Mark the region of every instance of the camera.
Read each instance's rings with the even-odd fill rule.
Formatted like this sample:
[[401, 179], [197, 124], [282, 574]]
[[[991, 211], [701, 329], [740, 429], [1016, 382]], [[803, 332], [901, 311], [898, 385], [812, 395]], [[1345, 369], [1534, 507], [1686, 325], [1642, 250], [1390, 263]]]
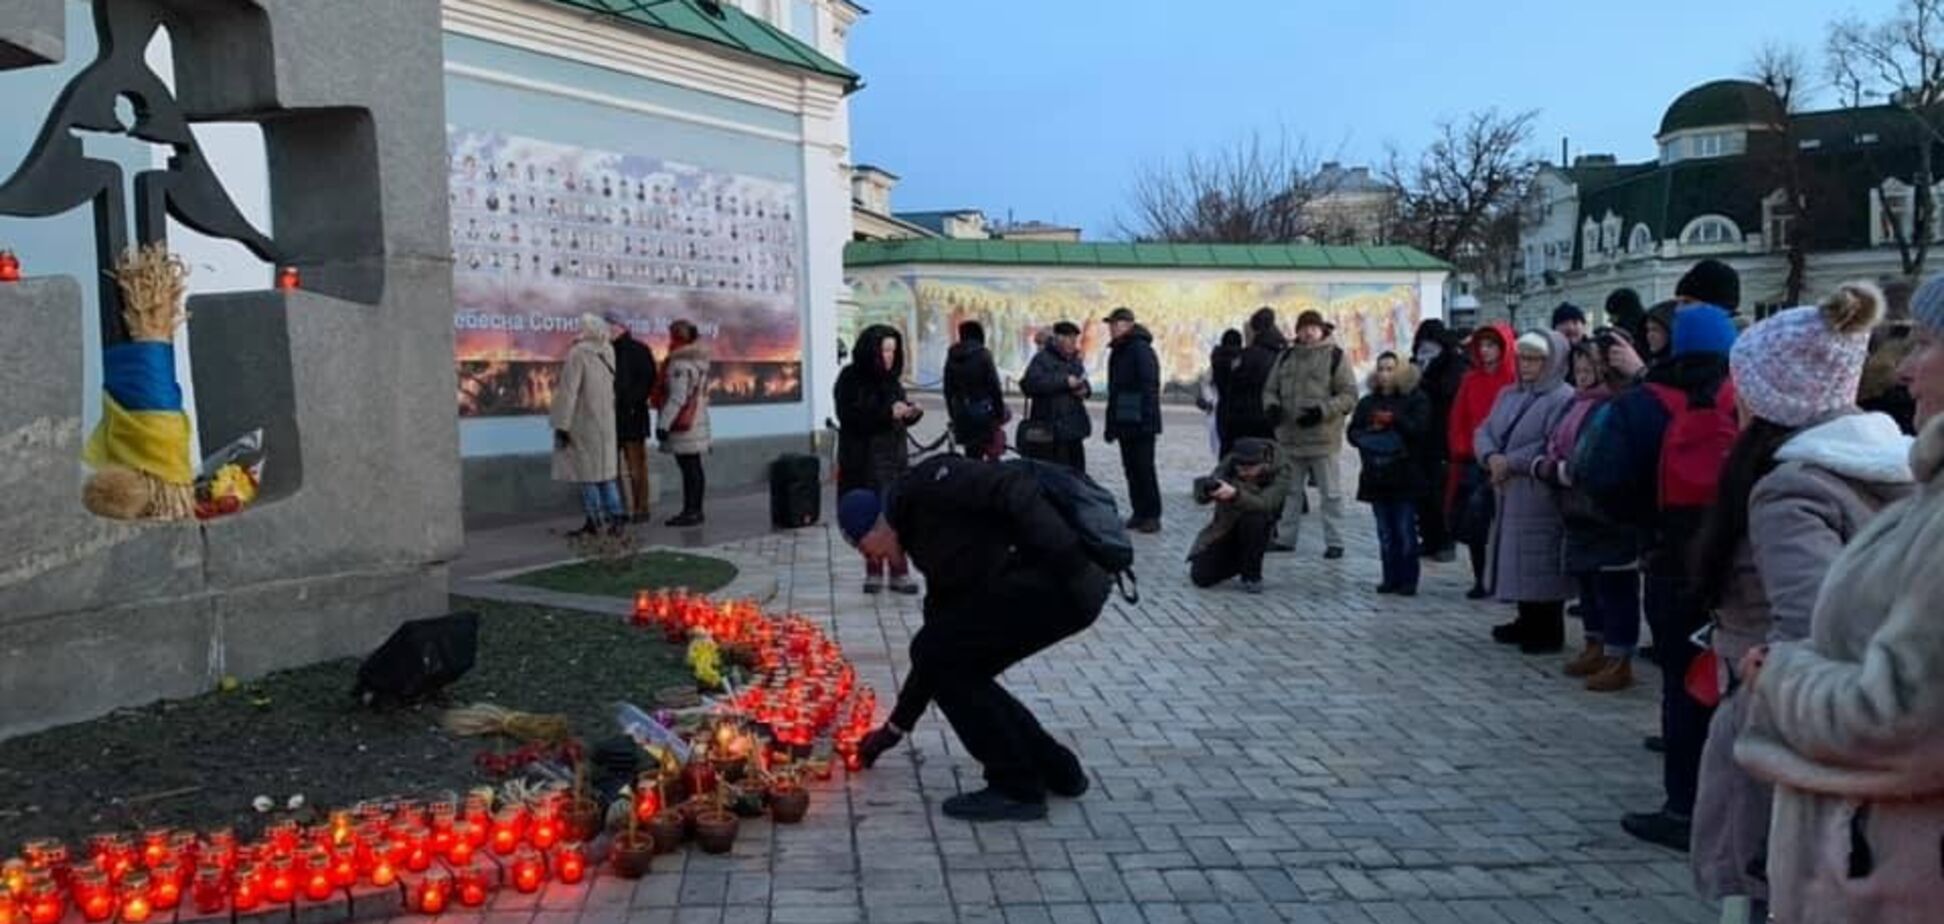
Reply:
[[1214, 501], [1216, 492], [1222, 487], [1223, 483], [1221, 479], [1209, 476], [1195, 478], [1193, 485], [1193, 496], [1196, 504], [1207, 504]]

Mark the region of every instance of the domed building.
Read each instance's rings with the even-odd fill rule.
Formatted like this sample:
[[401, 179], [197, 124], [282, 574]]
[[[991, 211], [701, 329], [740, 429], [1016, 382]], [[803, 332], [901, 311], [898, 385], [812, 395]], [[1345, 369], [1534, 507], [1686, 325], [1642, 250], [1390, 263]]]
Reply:
[[[1523, 212], [1520, 264], [1505, 303], [1523, 318], [1542, 319], [1562, 300], [1597, 308], [1615, 288], [1634, 288], [1648, 304], [1671, 297], [1678, 279], [1698, 260], [1714, 257], [1735, 267], [1742, 275], [1743, 314], [1760, 316], [1788, 301], [1790, 251], [1799, 248], [1805, 258], [1801, 301], [1811, 301], [1843, 280], [1902, 273], [1900, 241], [1912, 240], [1922, 144], [1932, 144], [1937, 161], [1944, 165], [1944, 149], [1909, 112], [1891, 105], [1790, 114], [1766, 86], [1745, 80], [1719, 80], [1691, 88], [1670, 103], [1655, 134], [1658, 158], [1626, 165], [1607, 155], [1586, 155], [1542, 168]], [[1932, 241], [1944, 241], [1944, 222], [1931, 221]], [[1792, 204], [1788, 189], [1793, 175], [1804, 207]]]

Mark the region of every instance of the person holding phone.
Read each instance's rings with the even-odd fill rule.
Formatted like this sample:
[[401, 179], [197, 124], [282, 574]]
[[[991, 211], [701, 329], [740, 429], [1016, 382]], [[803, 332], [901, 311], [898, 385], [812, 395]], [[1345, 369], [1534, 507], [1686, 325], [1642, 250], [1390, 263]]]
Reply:
[[1262, 588], [1262, 562], [1267, 552], [1276, 518], [1292, 487], [1293, 469], [1279, 458], [1279, 449], [1274, 440], [1252, 437], [1238, 440], [1231, 454], [1224, 459], [1210, 476], [1195, 480], [1195, 502], [1213, 506], [1212, 519], [1197, 537], [1189, 555], [1191, 583], [1204, 589], [1238, 577], [1244, 593], [1259, 594]]

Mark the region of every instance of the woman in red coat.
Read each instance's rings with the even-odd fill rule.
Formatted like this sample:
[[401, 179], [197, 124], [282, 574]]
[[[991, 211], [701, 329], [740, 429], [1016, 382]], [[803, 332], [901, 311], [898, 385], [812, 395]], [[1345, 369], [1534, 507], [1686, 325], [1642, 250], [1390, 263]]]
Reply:
[[1510, 324], [1495, 322], [1476, 331], [1466, 343], [1471, 364], [1460, 385], [1449, 419], [1447, 435], [1451, 462], [1446, 490], [1451, 523], [1455, 524], [1457, 536], [1467, 544], [1475, 582], [1467, 597], [1482, 600], [1491, 595], [1483, 583], [1486, 549], [1494, 507], [1490, 483], [1476, 457], [1473, 440], [1478, 427], [1486, 420], [1501, 390], [1517, 381], [1516, 365], [1507, 355], [1515, 338]]

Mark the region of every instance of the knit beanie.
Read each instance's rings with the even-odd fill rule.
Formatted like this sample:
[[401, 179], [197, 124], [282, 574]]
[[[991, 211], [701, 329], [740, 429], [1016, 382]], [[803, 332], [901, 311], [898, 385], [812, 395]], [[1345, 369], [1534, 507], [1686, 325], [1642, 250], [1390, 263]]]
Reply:
[[1855, 404], [1859, 382], [1867, 358], [1870, 331], [1882, 314], [1884, 299], [1877, 287], [1868, 283], [1848, 283], [1820, 305], [1791, 308], [1753, 326], [1737, 340], [1731, 351], [1731, 368], [1737, 392], [1756, 416], [1788, 428], [1799, 427]]
[[1517, 352], [1530, 353], [1535, 353], [1542, 356], [1550, 356], [1553, 346], [1552, 341], [1545, 333], [1538, 331], [1529, 331], [1518, 339], [1516, 346]]
[[1679, 281], [1676, 288], [1676, 295], [1689, 298], [1704, 304], [1720, 307], [1732, 314], [1738, 309], [1740, 300], [1740, 275], [1730, 266], [1718, 260], [1708, 259], [1695, 264]]
[[1711, 305], [1692, 305], [1680, 309], [1676, 312], [1671, 335], [1671, 351], [1674, 356], [1697, 354], [1728, 354], [1736, 340], [1737, 329], [1727, 310]]
[[841, 531], [851, 545], [855, 546], [876, 524], [883, 512], [883, 502], [878, 492], [866, 489], [855, 489], [844, 494], [838, 503], [838, 519]]
[[1569, 302], [1563, 302], [1553, 310], [1550, 327], [1557, 329], [1561, 324], [1572, 321], [1585, 323], [1587, 319], [1585, 313], [1577, 306]]
[[1930, 329], [1937, 334], [1944, 335], [1944, 275], [1934, 276], [1917, 289], [1911, 300], [1910, 313], [1913, 321]]

